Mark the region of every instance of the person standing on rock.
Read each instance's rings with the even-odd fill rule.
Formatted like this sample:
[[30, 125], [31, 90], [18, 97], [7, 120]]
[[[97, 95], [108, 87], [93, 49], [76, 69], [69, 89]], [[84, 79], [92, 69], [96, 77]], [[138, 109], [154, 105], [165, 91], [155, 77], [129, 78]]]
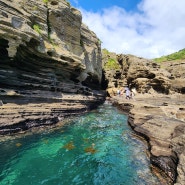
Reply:
[[119, 89], [117, 90], [117, 94], [119, 97], [121, 93]]
[[131, 93], [128, 87], [125, 88], [126, 95], [126, 99], [130, 99], [131, 95]]
[[134, 88], [133, 88], [131, 90], [131, 97], [134, 101], [135, 99], [134, 97], [136, 93], [136, 89]]

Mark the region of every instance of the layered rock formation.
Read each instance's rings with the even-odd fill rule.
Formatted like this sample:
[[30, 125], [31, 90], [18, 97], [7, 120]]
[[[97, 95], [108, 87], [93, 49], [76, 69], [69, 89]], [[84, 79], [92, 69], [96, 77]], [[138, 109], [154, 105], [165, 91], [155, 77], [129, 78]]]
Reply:
[[171, 89], [174, 91], [185, 94], [185, 60], [176, 60], [178, 61], [174, 61], [162, 62], [161, 64], [161, 68], [166, 69], [171, 75]]
[[[0, 0], [0, 99], [5, 104], [1, 107], [0, 124], [1, 133], [16, 132], [17, 124], [20, 129], [17, 130], [25, 130], [27, 127], [22, 128], [21, 124], [25, 125], [28, 123], [33, 126], [39, 126], [41, 122], [50, 124], [55, 123], [61, 119], [65, 115], [70, 115], [74, 112], [84, 112], [104, 101], [104, 94], [100, 91], [102, 74], [101, 65], [101, 48], [99, 40], [96, 35], [85, 26], [82, 22], [82, 17], [80, 12], [72, 7], [64, 0]], [[79, 99], [73, 97], [78, 94], [80, 95]], [[50, 105], [53, 103], [53, 109]], [[32, 114], [37, 115], [35, 118]]]

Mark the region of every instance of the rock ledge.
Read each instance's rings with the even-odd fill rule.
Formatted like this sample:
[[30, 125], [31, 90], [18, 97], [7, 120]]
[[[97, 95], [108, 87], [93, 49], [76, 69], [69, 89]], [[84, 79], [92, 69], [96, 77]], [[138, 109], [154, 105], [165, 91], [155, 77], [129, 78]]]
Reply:
[[159, 168], [170, 178], [172, 183], [177, 185], [181, 185], [185, 184], [185, 145], [184, 141], [185, 137], [185, 95], [179, 94], [168, 95], [158, 94], [137, 94], [135, 99], [127, 100], [122, 96], [115, 96], [111, 98], [112, 103], [128, 113], [128, 122], [136, 133], [142, 136], [147, 140], [149, 144], [150, 158], [151, 164]]

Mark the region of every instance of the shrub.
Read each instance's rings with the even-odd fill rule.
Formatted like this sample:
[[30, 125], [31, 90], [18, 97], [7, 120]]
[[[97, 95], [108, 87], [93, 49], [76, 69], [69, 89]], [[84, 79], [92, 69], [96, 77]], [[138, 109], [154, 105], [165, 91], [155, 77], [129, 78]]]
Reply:
[[68, 7], [70, 7], [71, 6], [69, 1], [67, 0], [64, 1], [67, 3]]
[[33, 28], [37, 33], [41, 34], [40, 26], [38, 24], [34, 24], [33, 27]]
[[120, 67], [118, 63], [115, 59], [111, 58], [110, 57], [106, 63], [105, 62], [104, 68], [107, 69], [115, 69], [113, 70], [118, 69], [120, 68]]
[[84, 47], [84, 43], [82, 39], [80, 39], [80, 43], [81, 47]]
[[104, 48], [103, 50], [102, 48], [102, 52], [104, 55], [108, 55], [109, 53], [109, 51], [108, 50]]
[[176, 60], [185, 59], [185, 49], [183, 49], [179, 51], [166, 56], [163, 56], [159, 58], [155, 58], [154, 61], [158, 62], [171, 61]]
[[98, 43], [99, 45], [103, 43], [98, 37]]
[[42, 0], [46, 5], [48, 2], [48, 0]]

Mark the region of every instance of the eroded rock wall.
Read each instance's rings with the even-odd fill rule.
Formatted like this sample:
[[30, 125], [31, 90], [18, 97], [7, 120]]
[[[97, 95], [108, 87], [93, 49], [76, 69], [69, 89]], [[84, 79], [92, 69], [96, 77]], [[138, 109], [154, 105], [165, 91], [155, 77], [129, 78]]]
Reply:
[[171, 75], [171, 88], [172, 90], [177, 92], [180, 93], [185, 94], [185, 60], [183, 59], [184, 60], [170, 61], [162, 62], [161, 64], [161, 68], [163, 68], [167, 70]]
[[[49, 1], [45, 3], [41, 0], [0, 0], [0, 42], [1, 62], [3, 65], [8, 67], [12, 65], [16, 68], [24, 68], [32, 66], [39, 70], [43, 67], [44, 73], [53, 77], [60, 81], [67, 81], [73, 83], [81, 83], [91, 79], [91, 84], [95, 83], [96, 89], [101, 81], [102, 72], [101, 71], [101, 54], [100, 43], [96, 35], [85, 26], [82, 22], [82, 17], [80, 12], [72, 7], [64, 0], [54, 1]], [[8, 61], [10, 65], [7, 65]]]
[[126, 86], [132, 88], [136, 88], [137, 92], [142, 93], [157, 93], [172, 94], [175, 92], [184, 93], [185, 84], [184, 77], [184, 61], [170, 62], [158, 63], [154, 62], [154, 61], [131, 55], [125, 55], [121, 54], [119, 55], [113, 54], [109, 52], [106, 58], [103, 53], [104, 59], [103, 65], [111, 57], [115, 59], [119, 65], [119, 69], [105, 69], [105, 78], [108, 83], [107, 87], [108, 92], [112, 95], [116, 93], [116, 89], [121, 89]]
[[[17, 125], [25, 131], [27, 127], [22, 128], [20, 122], [25, 125], [30, 122], [32, 126], [46, 123], [51, 124], [60, 120], [67, 115], [72, 115], [70, 110], [66, 105], [70, 107], [74, 104], [73, 113], [85, 112], [103, 102], [105, 98], [104, 94], [101, 90], [101, 80], [102, 76], [101, 63], [101, 46], [98, 37], [82, 23], [82, 15], [78, 10], [70, 6], [70, 4], [64, 0], [50, 0], [46, 1], [42, 0], [0, 0], [0, 100], [5, 104], [1, 107], [0, 124], [4, 130], [1, 133], [16, 132], [16, 125]], [[47, 108], [52, 102], [55, 109]], [[13, 124], [15, 129], [11, 129], [11, 123]], [[40, 105], [40, 110], [35, 108]], [[23, 111], [20, 112], [20, 106]], [[38, 116], [33, 116], [32, 112], [36, 115]], [[12, 111], [12, 115], [8, 113]], [[6, 123], [9, 125], [7, 128]]]

